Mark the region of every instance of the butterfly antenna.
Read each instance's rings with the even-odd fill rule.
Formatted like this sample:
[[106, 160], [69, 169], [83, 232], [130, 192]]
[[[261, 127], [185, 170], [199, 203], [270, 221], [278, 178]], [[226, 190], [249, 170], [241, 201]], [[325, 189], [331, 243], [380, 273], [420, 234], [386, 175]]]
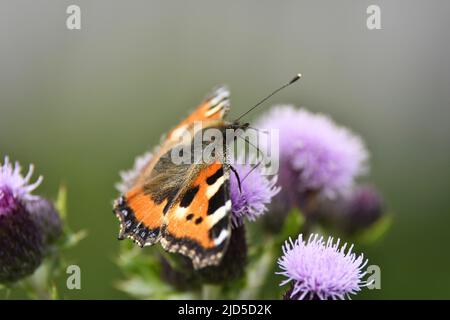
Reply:
[[266, 101], [274, 95], [278, 93], [280, 91], [289, 86], [297, 81], [301, 78], [301, 74], [297, 74], [294, 78], [287, 83], [283, 85], [261, 100], [255, 105], [251, 108], [236, 119], [235, 122], [237, 122], [246, 115], [255, 109]]
[[256, 165], [252, 167], [250, 171], [246, 174], [242, 180], [242, 182], [245, 181], [245, 180], [255, 169], [261, 165], [262, 161], [259, 161]]
[[254, 148], [255, 148], [258, 153], [258, 159], [260, 155], [263, 160], [266, 160], [265, 154], [261, 151], [262, 150], [248, 140], [247, 138], [244, 138], [240, 136], [237, 136], [241, 139]]

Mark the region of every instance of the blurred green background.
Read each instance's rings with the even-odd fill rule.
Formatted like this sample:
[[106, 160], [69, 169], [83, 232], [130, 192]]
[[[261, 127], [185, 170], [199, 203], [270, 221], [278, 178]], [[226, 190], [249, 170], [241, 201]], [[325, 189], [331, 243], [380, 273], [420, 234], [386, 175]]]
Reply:
[[[364, 137], [371, 152], [371, 180], [378, 185], [395, 217], [393, 227], [379, 244], [365, 250], [371, 264], [379, 264], [382, 272], [382, 290], [365, 291], [364, 298], [450, 298], [450, 257], [447, 246], [450, 242], [450, 143], [450, 43], [448, 39], [450, 3], [445, 1], [357, 1], [353, 0], [327, 1], [162, 1], [33, 1], [1, 0], [0, 8], [0, 156], [9, 155], [25, 165], [32, 162], [45, 179], [39, 192], [54, 198], [61, 182], [68, 186], [70, 224], [75, 229], [87, 229], [90, 236], [69, 254], [82, 269], [82, 290], [63, 291], [63, 296], [70, 298], [125, 298], [112, 285], [121, 275], [114, 263], [118, 247], [118, 222], [110, 211], [119, 170], [130, 167], [135, 156], [157, 143], [161, 135], [192, 109], [214, 85], [227, 83], [232, 91], [232, 118], [250, 107], [254, 102], [298, 72], [304, 75], [300, 85], [293, 86], [273, 99], [272, 103], [291, 103], [330, 114], [337, 122], [347, 125]], [[366, 27], [366, 7], [374, 3], [381, 6], [382, 30], [369, 31]], [[71, 31], [66, 28], [66, 7], [71, 4], [80, 5], [82, 14], [82, 29]]]

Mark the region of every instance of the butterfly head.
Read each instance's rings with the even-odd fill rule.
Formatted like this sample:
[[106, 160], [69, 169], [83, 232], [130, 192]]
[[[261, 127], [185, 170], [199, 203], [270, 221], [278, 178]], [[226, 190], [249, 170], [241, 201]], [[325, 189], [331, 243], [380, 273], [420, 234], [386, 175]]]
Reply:
[[249, 128], [250, 124], [248, 122], [244, 123], [240, 123], [237, 119], [230, 124], [228, 128], [233, 130], [235, 131], [241, 129], [241, 130], [245, 130]]

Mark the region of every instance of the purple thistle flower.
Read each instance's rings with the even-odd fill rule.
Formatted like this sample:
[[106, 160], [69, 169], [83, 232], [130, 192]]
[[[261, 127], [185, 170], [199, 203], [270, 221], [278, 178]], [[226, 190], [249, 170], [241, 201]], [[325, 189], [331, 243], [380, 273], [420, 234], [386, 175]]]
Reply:
[[283, 285], [292, 282], [293, 286], [290, 291], [290, 298], [299, 300], [306, 299], [341, 299], [350, 298], [349, 294], [355, 294], [361, 290], [361, 288], [369, 284], [361, 278], [366, 274], [363, 270], [368, 261], [364, 258], [362, 254], [358, 256], [352, 252], [353, 245], [346, 251], [347, 243], [339, 248], [340, 238], [335, 244], [331, 236], [325, 243], [323, 238], [316, 234], [311, 234], [307, 242], [304, 241], [301, 233], [295, 242], [290, 239], [286, 241], [283, 247], [283, 256], [279, 258], [278, 263], [282, 271], [277, 273], [288, 278], [280, 283]]
[[30, 193], [42, 182], [42, 177], [38, 178], [36, 182], [30, 183], [33, 170], [32, 164], [25, 178], [21, 173], [20, 163], [11, 164], [6, 156], [4, 163], [0, 165], [0, 283], [13, 282], [32, 273], [40, 265], [49, 246], [61, 233], [61, 222], [59, 216], [51, 203], [44, 199]]
[[384, 206], [382, 197], [374, 187], [367, 185], [363, 185], [356, 187], [348, 197], [347, 202], [346, 218], [347, 218], [350, 229], [355, 230], [353, 229], [368, 227], [378, 220], [382, 216]]
[[369, 227], [379, 220], [383, 215], [385, 211], [385, 207], [383, 199], [375, 187], [368, 185], [357, 185], [348, 193], [335, 199], [323, 199], [318, 205], [315, 213], [325, 225], [332, 225], [340, 229], [348, 234], [352, 234], [365, 228]]
[[16, 208], [18, 202], [23, 201], [29, 201], [38, 199], [38, 197], [31, 194], [31, 192], [39, 186], [42, 181], [43, 177], [40, 175], [36, 182], [29, 184], [34, 170], [34, 166], [30, 164], [28, 172], [24, 178], [21, 173], [21, 165], [17, 162], [13, 165], [9, 162], [9, 158], [5, 156], [4, 164], [0, 166], [0, 215], [8, 213]]
[[151, 152], [147, 152], [135, 158], [135, 161], [133, 166], [131, 169], [122, 171], [119, 173], [121, 178], [120, 182], [116, 183], [115, 188], [121, 193], [125, 193], [132, 188], [137, 179], [147, 163], [150, 161], [153, 156]]
[[40, 198], [36, 200], [28, 201], [25, 205], [26, 211], [28, 211], [30, 215], [41, 230], [44, 231], [44, 242], [46, 245], [50, 245], [56, 242], [62, 234], [62, 223], [61, 218], [58, 212], [52, 202], [44, 198]]
[[230, 194], [232, 205], [232, 222], [234, 227], [242, 225], [245, 218], [250, 221], [254, 221], [255, 220], [267, 211], [267, 206], [271, 201], [272, 198], [280, 191], [280, 187], [275, 186], [277, 181], [277, 176], [269, 177], [265, 175], [264, 168], [259, 167], [252, 170], [252, 166], [244, 164], [245, 165], [236, 165], [235, 169], [241, 180], [241, 191], [239, 188], [237, 177], [233, 172], [230, 172]]
[[287, 200], [298, 204], [298, 194], [310, 192], [319, 192], [328, 197], [333, 197], [348, 190], [352, 185], [355, 178], [367, 172], [368, 168], [366, 164], [368, 159], [368, 152], [361, 138], [346, 128], [338, 125], [328, 116], [321, 114], [315, 114], [303, 109], [297, 109], [291, 106], [277, 106], [270, 111], [258, 121], [257, 127], [265, 129], [279, 129], [280, 166], [279, 183], [283, 188], [283, 193], [287, 193]]

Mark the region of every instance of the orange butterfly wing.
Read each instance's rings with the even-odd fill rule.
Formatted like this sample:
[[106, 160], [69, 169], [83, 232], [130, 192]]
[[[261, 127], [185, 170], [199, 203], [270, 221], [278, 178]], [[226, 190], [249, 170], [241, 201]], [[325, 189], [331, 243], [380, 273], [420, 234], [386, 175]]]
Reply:
[[229, 90], [225, 87], [221, 86], [214, 90], [197, 108], [194, 112], [190, 114], [187, 118], [177, 125], [174, 129], [170, 131], [167, 137], [169, 141], [177, 142], [182, 137], [184, 133], [190, 130], [192, 125], [196, 122], [203, 122], [204, 126], [210, 121], [223, 119], [229, 110], [230, 106], [229, 95]]
[[142, 247], [142, 246], [156, 243], [160, 238], [160, 229], [163, 223], [163, 217], [162, 212], [166, 203], [157, 203], [144, 193], [142, 188], [136, 188], [131, 190], [117, 200], [116, 201], [114, 207], [114, 211], [120, 222], [120, 229], [118, 238], [121, 240], [127, 237], [133, 240]]
[[231, 204], [229, 197], [229, 171], [226, 166], [220, 162], [216, 161], [202, 169], [194, 180], [180, 197], [179, 201], [172, 206], [167, 213], [167, 225], [162, 236], [161, 243], [164, 248], [171, 252], [178, 252], [191, 258], [195, 269], [211, 265], [215, 265], [219, 263], [227, 247], [231, 232], [230, 214]]
[[[220, 181], [222, 188], [220, 192], [222, 207], [227, 202], [229, 207], [228, 194], [228, 171], [223, 169], [223, 165], [218, 163], [213, 164], [200, 171], [191, 186], [198, 186], [198, 194], [188, 208], [196, 211], [198, 216], [193, 222], [193, 226], [188, 220], [182, 220], [179, 208], [187, 194], [179, 194], [183, 189], [182, 177], [186, 172], [186, 168], [182, 169], [168, 162], [165, 156], [171, 148], [179, 143], [184, 133], [189, 131], [195, 121], [200, 121], [208, 127], [208, 122], [220, 122], [229, 110], [229, 91], [223, 87], [219, 87], [206, 99], [197, 108], [192, 114], [173, 129], [169, 133], [154, 157], [145, 165], [136, 181], [134, 187], [123, 195], [115, 202], [114, 211], [120, 222], [120, 228], [119, 239], [130, 238], [141, 246], [150, 245], [162, 240], [163, 247], [167, 250], [179, 252], [188, 256], [192, 259], [195, 267], [201, 267], [212, 264], [217, 264], [221, 257], [224, 249], [228, 243], [229, 233], [229, 225], [228, 208], [224, 219], [217, 219], [219, 214], [208, 215], [208, 205], [210, 201], [211, 187], [204, 185], [210, 174], [218, 168], [222, 168], [223, 175]], [[179, 185], [175, 185], [160, 192], [145, 187], [149, 185], [165, 186], [174, 180], [170, 173], [178, 177]], [[182, 198], [177, 205], [173, 205], [177, 193]], [[205, 223], [196, 223], [197, 218], [203, 218]]]
[[[210, 93], [204, 100], [187, 118], [182, 121], [173, 129], [169, 132], [161, 145], [157, 150], [155, 155], [143, 169], [137, 184], [142, 184], [145, 178], [150, 174], [159, 158], [176, 145], [180, 143], [184, 135], [192, 130], [195, 122], [202, 122], [203, 127], [207, 127], [209, 123], [216, 123], [222, 121], [230, 109], [229, 90], [224, 86], [219, 86]], [[190, 133], [195, 134], [195, 131]]]

